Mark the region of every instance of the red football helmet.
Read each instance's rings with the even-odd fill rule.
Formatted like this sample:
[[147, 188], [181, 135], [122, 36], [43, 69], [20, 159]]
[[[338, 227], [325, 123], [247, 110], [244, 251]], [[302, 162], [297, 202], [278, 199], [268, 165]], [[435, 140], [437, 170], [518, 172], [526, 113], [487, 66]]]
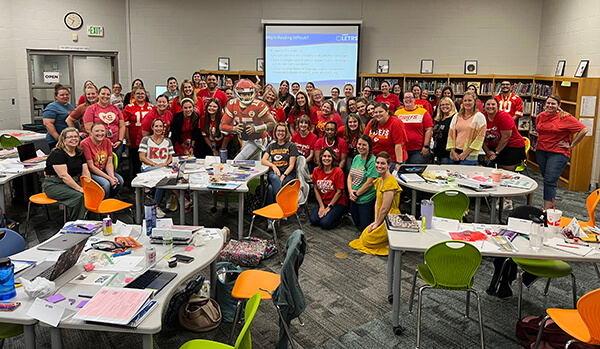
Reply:
[[250, 80], [246, 79], [242, 79], [235, 85], [234, 92], [236, 97], [244, 104], [250, 104], [254, 99], [256, 91], [255, 85]]

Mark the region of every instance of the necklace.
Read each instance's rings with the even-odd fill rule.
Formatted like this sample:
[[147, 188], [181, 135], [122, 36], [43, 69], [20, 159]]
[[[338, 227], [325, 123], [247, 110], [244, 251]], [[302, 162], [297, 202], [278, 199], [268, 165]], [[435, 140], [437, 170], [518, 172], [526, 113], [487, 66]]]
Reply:
[[326, 138], [325, 136], [324, 141], [327, 147], [331, 147], [330, 148], [334, 146], [335, 144], [335, 138], [332, 144], [328, 144], [330, 143], [327, 140], [327, 136]]

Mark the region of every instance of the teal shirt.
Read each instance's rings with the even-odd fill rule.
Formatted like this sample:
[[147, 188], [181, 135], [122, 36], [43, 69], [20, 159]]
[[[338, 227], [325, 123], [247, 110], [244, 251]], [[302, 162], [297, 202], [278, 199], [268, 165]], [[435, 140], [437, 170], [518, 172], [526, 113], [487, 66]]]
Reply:
[[[365, 165], [366, 161], [361, 159], [361, 155], [356, 155], [353, 160], [351, 167], [350, 175], [352, 179], [352, 190], [356, 191], [362, 187], [369, 177], [378, 179], [379, 175], [375, 168], [376, 157], [373, 154]], [[356, 202], [358, 204], [364, 204], [376, 199], [376, 191], [373, 185], [367, 192], [366, 192], [359, 196]]]

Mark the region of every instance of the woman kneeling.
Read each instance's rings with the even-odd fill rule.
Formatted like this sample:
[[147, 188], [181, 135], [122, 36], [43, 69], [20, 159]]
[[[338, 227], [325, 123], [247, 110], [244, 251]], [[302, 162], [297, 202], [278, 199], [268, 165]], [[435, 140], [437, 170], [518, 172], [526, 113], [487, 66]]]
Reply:
[[337, 167], [337, 159], [334, 151], [330, 148], [326, 147], [320, 153], [319, 165], [314, 170], [313, 175], [314, 191], [318, 204], [313, 210], [310, 217], [310, 221], [312, 225], [319, 226], [324, 229], [332, 229], [338, 226], [347, 208], [347, 200], [344, 192], [345, 186], [344, 174], [341, 168]]

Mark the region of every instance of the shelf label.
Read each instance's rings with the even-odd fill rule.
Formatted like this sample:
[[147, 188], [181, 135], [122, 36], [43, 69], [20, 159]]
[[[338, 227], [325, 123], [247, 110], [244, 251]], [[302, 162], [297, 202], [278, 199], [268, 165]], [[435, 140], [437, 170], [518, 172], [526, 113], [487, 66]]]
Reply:
[[571, 87], [571, 81], [562, 81], [561, 86], [564, 87]]

